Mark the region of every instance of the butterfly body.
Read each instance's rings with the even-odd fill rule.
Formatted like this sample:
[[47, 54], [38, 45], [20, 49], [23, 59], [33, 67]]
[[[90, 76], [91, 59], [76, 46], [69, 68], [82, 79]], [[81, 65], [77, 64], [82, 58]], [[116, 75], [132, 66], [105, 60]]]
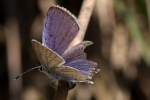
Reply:
[[56, 6], [52, 6], [54, 7], [50, 7], [47, 16], [42, 37], [42, 44], [36, 40], [32, 40], [32, 44], [36, 54], [40, 62], [43, 66], [41, 71], [48, 75], [53, 77], [58, 80], [64, 80], [74, 82], [82, 82], [93, 83], [91, 80], [94, 74], [98, 72], [97, 65], [97, 63], [90, 61], [86, 59], [86, 54], [83, 50], [88, 46], [92, 44], [92, 42], [90, 41], [84, 41], [68, 49], [69, 45], [74, 38], [77, 34], [79, 30], [79, 27], [77, 22], [75, 18], [70, 12], [63, 8]]

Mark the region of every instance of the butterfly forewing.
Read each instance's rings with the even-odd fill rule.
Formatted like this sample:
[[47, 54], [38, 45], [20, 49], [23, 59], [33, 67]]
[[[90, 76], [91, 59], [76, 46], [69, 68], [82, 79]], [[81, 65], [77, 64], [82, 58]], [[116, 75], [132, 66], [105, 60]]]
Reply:
[[64, 8], [56, 6], [52, 6], [54, 7], [50, 7], [48, 11], [47, 17], [45, 21], [45, 24], [43, 33], [42, 37], [42, 41], [44, 45], [45, 46], [49, 48], [50, 48], [56, 52], [61, 55], [67, 48], [73, 39], [77, 34], [79, 30], [79, 27], [77, 22], [74, 16], [68, 11]]
[[48, 66], [49, 67], [56, 67], [60, 65], [65, 63], [64, 59], [60, 56], [54, 51], [44, 46], [39, 42], [35, 40], [32, 40], [32, 44], [36, 53], [37, 56], [41, 64], [44, 64]]

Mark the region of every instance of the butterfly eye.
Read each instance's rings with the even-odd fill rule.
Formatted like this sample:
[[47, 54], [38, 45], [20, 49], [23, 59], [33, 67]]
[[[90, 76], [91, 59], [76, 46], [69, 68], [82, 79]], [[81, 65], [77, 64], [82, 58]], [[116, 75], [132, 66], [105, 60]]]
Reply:
[[45, 71], [47, 69], [47, 65], [43, 64], [45, 65], [41, 65], [41, 67], [37, 70], [41, 71]]
[[76, 85], [76, 83], [72, 82], [68, 82], [69, 88], [69, 89], [73, 89]]
[[44, 67], [42, 66], [43, 67], [39, 68], [39, 71], [44, 71]]

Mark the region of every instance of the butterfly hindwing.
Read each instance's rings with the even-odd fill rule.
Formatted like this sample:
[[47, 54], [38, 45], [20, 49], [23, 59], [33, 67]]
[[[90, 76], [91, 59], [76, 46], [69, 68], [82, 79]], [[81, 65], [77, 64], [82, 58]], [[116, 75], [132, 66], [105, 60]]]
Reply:
[[67, 64], [67, 65], [79, 70], [80, 70], [81, 73], [86, 75], [90, 78], [92, 78], [93, 75], [99, 71], [99, 69], [97, 67], [97, 63], [95, 62], [84, 59], [79, 59], [74, 61], [73, 61]]
[[70, 43], [77, 34], [79, 30], [79, 27], [75, 17], [68, 11], [64, 8], [56, 6], [52, 6], [54, 7], [50, 7], [48, 11], [47, 17], [45, 21], [45, 24], [43, 33], [42, 38], [42, 42], [46, 47], [50, 48], [56, 52], [61, 55], [67, 48], [68, 47]]
[[85, 54], [84, 49], [88, 46], [94, 44], [90, 41], [84, 41], [80, 43], [71, 48], [67, 49], [63, 54], [63, 56], [62, 54], [63, 58], [67, 61], [65, 62], [70, 62], [74, 60], [81, 59], [86, 59], [86, 52]]
[[61, 67], [56, 67], [55, 69], [56, 73], [60, 73], [58, 74], [63, 77], [65, 80], [69, 80], [73, 82], [89, 82], [90, 83], [91, 82], [88, 76], [80, 72], [80, 70], [74, 68], [69, 66], [65, 66], [65, 65]]
[[49, 67], [55, 67], [65, 63], [64, 59], [60, 56], [54, 51], [44, 46], [39, 42], [35, 40], [32, 40], [32, 44], [33, 46], [37, 56], [41, 64], [45, 64]]

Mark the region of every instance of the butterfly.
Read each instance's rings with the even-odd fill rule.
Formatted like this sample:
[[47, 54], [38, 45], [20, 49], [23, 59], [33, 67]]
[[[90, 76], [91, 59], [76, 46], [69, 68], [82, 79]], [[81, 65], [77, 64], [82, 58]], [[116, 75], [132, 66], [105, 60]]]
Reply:
[[84, 41], [68, 49], [69, 45], [75, 37], [77, 34], [79, 30], [79, 26], [76, 18], [69, 11], [62, 7], [57, 6], [53, 6], [49, 8], [45, 22], [45, 24], [42, 36], [42, 44], [36, 40], [32, 39], [32, 45], [34, 49], [38, 59], [42, 65], [41, 67], [41, 71], [45, 73], [49, 76], [51, 76], [58, 80], [64, 80], [70, 82], [83, 82], [93, 84], [91, 80], [94, 74], [96, 74], [99, 70], [97, 67], [97, 63], [92, 61], [87, 60], [85, 51], [84, 50], [86, 47], [93, 44], [91, 41]]

